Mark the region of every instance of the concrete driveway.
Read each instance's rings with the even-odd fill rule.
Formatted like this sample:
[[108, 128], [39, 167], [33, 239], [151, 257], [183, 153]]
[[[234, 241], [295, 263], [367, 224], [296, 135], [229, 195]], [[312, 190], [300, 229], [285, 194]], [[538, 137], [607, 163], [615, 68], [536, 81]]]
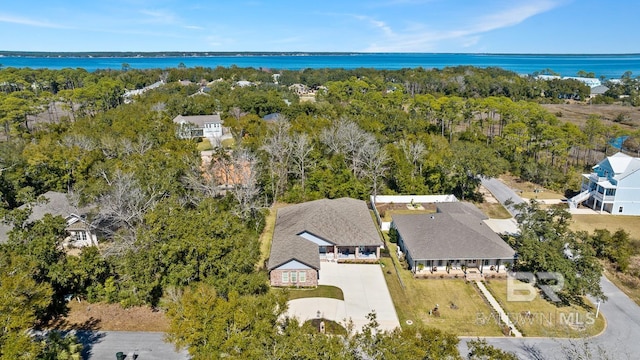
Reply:
[[381, 269], [380, 264], [341, 264], [329, 262], [321, 262], [319, 285], [335, 286], [342, 289], [344, 296], [344, 301], [322, 298], [297, 299], [289, 302], [289, 315], [298, 317], [301, 321], [317, 317], [317, 312], [321, 311], [323, 317], [341, 323], [345, 320], [351, 320], [355, 331], [360, 331], [369, 321], [365, 318], [371, 311], [375, 311], [381, 330], [391, 330], [400, 326], [398, 318]]

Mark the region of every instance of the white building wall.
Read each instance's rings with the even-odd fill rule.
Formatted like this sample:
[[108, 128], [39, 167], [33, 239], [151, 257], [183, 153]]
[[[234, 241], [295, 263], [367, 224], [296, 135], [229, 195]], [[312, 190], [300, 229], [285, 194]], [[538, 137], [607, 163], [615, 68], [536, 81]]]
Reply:
[[215, 137], [221, 137], [223, 134], [222, 128], [222, 124], [216, 123], [206, 123], [204, 128], [203, 131], [203, 136], [208, 138]]

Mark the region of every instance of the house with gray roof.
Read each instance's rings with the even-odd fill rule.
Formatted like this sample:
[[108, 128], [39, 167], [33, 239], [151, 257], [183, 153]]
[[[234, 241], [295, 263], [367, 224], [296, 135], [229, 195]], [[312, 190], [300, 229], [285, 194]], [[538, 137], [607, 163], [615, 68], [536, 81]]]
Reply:
[[188, 116], [178, 115], [172, 121], [179, 126], [177, 133], [178, 137], [184, 139], [188, 139], [200, 137], [212, 138], [220, 138], [224, 134], [223, 123], [219, 114], [214, 114], [210, 115], [198, 115]]
[[[30, 208], [31, 213], [26, 222], [34, 222], [43, 218], [47, 214], [54, 216], [62, 216], [66, 221], [67, 225], [65, 229], [69, 236], [63, 240], [62, 245], [65, 246], [83, 247], [88, 246], [97, 246], [98, 244], [95, 226], [91, 225], [86, 219], [86, 215], [91, 209], [87, 207], [82, 208], [73, 205], [66, 193], [50, 191], [42, 195], [43, 200], [32, 204], [26, 204], [19, 207], [19, 209], [23, 209]], [[8, 240], [9, 232], [13, 226], [0, 223], [0, 244]]]
[[322, 199], [289, 206], [278, 210], [268, 265], [271, 286], [300, 286], [308, 287], [317, 286], [320, 275], [320, 265], [322, 261], [347, 262], [374, 262], [378, 260], [383, 243], [365, 201], [348, 198]]
[[487, 218], [480, 210], [470, 203], [458, 202], [437, 204], [437, 213], [427, 214], [394, 214], [391, 227], [397, 231], [397, 239], [399, 248], [404, 255], [411, 269], [415, 274], [426, 273], [448, 273], [454, 270], [463, 272], [466, 276], [468, 272], [476, 273], [481, 276], [490, 273], [505, 272], [507, 264], [513, 264], [515, 251], [504, 241], [484, 222]]

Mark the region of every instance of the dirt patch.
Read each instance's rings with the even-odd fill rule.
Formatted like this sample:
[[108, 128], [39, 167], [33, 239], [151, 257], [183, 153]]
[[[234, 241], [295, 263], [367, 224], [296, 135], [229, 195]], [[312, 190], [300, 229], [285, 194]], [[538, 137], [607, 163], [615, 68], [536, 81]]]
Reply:
[[[624, 129], [636, 129], [640, 127], [640, 108], [633, 107], [629, 106], [601, 104], [593, 105], [576, 103], [574, 104], [546, 104], [540, 105], [553, 114], [562, 115], [557, 118], [561, 121], [565, 121], [573, 123], [581, 127], [585, 124], [588, 118], [591, 114], [600, 115], [605, 126], [610, 126], [615, 123]], [[613, 120], [623, 113], [624, 121], [617, 123]]]
[[93, 330], [116, 331], [142, 331], [165, 332], [168, 328], [169, 322], [163, 311], [158, 310], [154, 310], [148, 307], [134, 307], [125, 309], [118, 304], [105, 304], [101, 303], [91, 304], [85, 301], [79, 302], [73, 300], [69, 302], [70, 311], [66, 317], [57, 320], [50, 326], [54, 328], [67, 330], [74, 329]]

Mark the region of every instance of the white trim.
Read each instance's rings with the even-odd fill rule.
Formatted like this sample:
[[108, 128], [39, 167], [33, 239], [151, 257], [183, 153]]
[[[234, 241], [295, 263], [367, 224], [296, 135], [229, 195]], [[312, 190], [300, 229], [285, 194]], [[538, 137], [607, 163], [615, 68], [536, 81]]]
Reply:
[[295, 270], [302, 269], [300, 270], [312, 269], [312, 268], [298, 261], [294, 260], [291, 260], [279, 266], [272, 270]]
[[331, 246], [335, 245], [314, 235], [306, 231], [302, 231], [304, 232], [298, 234], [298, 237], [299, 236], [316, 244], [320, 246]]

